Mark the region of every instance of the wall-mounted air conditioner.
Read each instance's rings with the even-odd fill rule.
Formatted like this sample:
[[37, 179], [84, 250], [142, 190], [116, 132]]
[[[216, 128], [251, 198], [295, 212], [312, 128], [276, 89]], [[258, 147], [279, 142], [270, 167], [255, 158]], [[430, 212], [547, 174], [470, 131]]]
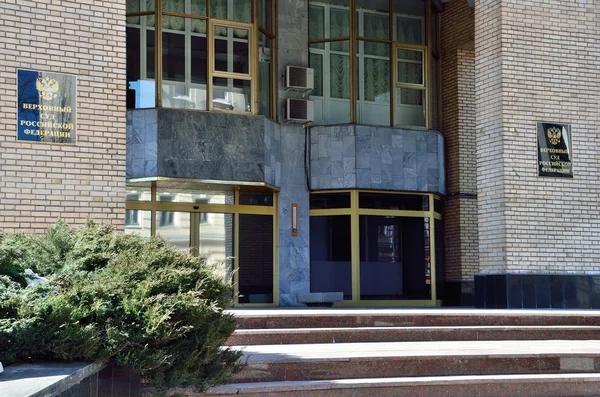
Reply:
[[288, 122], [305, 123], [310, 121], [314, 121], [314, 110], [313, 101], [308, 100], [294, 99], [287, 99], [286, 104], [285, 115], [286, 113], [285, 121]]
[[309, 91], [314, 89], [314, 70], [311, 68], [302, 67], [298, 66], [286, 66], [286, 81], [285, 88], [287, 89], [305, 91]]

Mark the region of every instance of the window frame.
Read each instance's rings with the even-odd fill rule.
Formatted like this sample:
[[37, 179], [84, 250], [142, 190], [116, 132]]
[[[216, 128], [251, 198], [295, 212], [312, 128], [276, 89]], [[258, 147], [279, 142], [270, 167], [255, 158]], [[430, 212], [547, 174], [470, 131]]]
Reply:
[[[434, 124], [432, 120], [432, 100], [439, 106], [439, 82], [437, 85], [438, 89], [438, 98], [432, 98], [432, 79], [439, 81], [439, 69], [436, 76], [432, 76], [430, 68], [432, 64], [431, 56], [439, 60], [439, 49], [433, 48], [435, 41], [431, 34], [436, 34], [439, 46], [439, 15], [434, 12], [431, 0], [425, 0], [425, 15], [421, 16], [410, 15], [394, 12], [394, 0], [389, 0], [389, 22], [387, 39], [378, 39], [364, 36], [364, 30], [359, 32], [359, 28], [364, 28], [364, 21], [365, 15], [387, 14], [358, 7], [355, 1], [350, 1], [348, 6], [310, 0], [307, 7], [318, 7], [323, 9], [323, 38], [309, 40], [309, 53], [322, 57], [322, 67], [324, 77], [327, 70], [327, 60], [331, 52], [328, 46], [337, 41], [348, 40], [350, 44], [349, 56], [350, 60], [350, 118], [349, 123], [357, 124], [360, 118], [359, 106], [365, 102], [363, 94], [365, 87], [359, 84], [362, 80], [358, 74], [362, 69], [360, 62], [368, 57], [362, 49], [366, 42], [387, 44], [389, 46], [390, 78], [389, 96], [390, 120], [388, 126], [397, 127], [401, 126], [417, 129], [430, 129]], [[423, 90], [423, 108], [424, 114], [422, 126], [403, 123], [402, 120], [396, 120], [396, 104], [397, 48], [422, 51], [424, 80], [422, 85], [410, 85], [402, 84], [402, 88], [416, 89]], [[403, 17], [420, 20], [422, 24], [421, 29], [424, 44], [412, 44], [404, 42], [396, 41], [397, 17]], [[330, 9], [346, 9], [349, 13], [349, 36], [331, 38], [329, 30]], [[327, 90], [325, 86], [327, 79], [323, 77], [322, 96], [316, 97], [324, 101], [324, 109], [327, 109]], [[432, 15], [436, 15], [437, 26], [433, 26]], [[325, 126], [336, 123], [326, 122]], [[316, 48], [318, 43], [323, 48]], [[437, 128], [441, 127], [438, 121]]]
[[[190, 0], [185, 0], [184, 13], [163, 10], [163, 0], [154, 0], [154, 10], [146, 10], [147, 1], [137, 0], [139, 5], [139, 11], [126, 13], [126, 28], [134, 28], [138, 31], [140, 39], [140, 64], [139, 79], [153, 81], [155, 89], [154, 108], [163, 107], [163, 83], [168, 82], [170, 86], [183, 86], [189, 91], [190, 87], [199, 86], [203, 89], [202, 84], [191, 83], [191, 54], [191, 36], [203, 36], [199, 33], [192, 33], [189, 28], [191, 19], [206, 21], [207, 60], [206, 71], [206, 104], [205, 109], [196, 109], [202, 111], [218, 111], [230, 113], [260, 115], [259, 69], [258, 64], [260, 60], [258, 33], [263, 33], [271, 40], [270, 55], [269, 85], [268, 100], [269, 100], [268, 115], [263, 115], [273, 120], [277, 120], [277, 108], [276, 97], [278, 80], [276, 74], [275, 54], [277, 50], [276, 45], [276, 1], [267, 1], [268, 9], [263, 8], [260, 0], [250, 0], [252, 9], [251, 16], [251, 22], [242, 22], [230, 19], [221, 19], [211, 16], [210, 0], [206, 0], [206, 15], [191, 14]], [[236, 28], [244, 28], [249, 30], [249, 74], [231, 74], [214, 70], [214, 24]], [[185, 82], [171, 81], [163, 77], [163, 32], [174, 33], [169, 30], [162, 30], [163, 16], [179, 17], [184, 18], [184, 28], [180, 33], [185, 35], [185, 53], [186, 61]], [[251, 81], [250, 94], [251, 112], [220, 109], [216, 109], [212, 101], [213, 95], [213, 84], [214, 78], [227, 78]], [[149, 30], [154, 32], [154, 60], [148, 59], [146, 34]], [[154, 78], [148, 78], [147, 73], [148, 66], [152, 61], [154, 65]], [[267, 26], [262, 26], [261, 10], [268, 19]], [[153, 17], [154, 25], [149, 27], [144, 17]], [[130, 22], [129, 18], [141, 17], [138, 22]]]

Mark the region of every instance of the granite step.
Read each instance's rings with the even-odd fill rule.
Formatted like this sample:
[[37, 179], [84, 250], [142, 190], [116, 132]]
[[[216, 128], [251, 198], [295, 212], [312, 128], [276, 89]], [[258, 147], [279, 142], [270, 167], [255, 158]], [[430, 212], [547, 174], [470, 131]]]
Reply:
[[425, 327], [504, 326], [600, 326], [600, 311], [580, 310], [526, 310], [428, 309], [310, 309], [300, 308], [296, 309], [237, 309], [229, 310], [238, 318], [238, 329], [273, 329], [296, 328], [338, 328], [361, 327]]
[[336, 343], [379, 342], [424, 341], [457, 341], [480, 340], [548, 340], [552, 339], [569, 340], [579, 340], [594, 339], [600, 337], [600, 326], [471, 326], [459, 327], [361, 327], [339, 328], [297, 328], [275, 329], [237, 329], [225, 344], [244, 346], [253, 345]]
[[450, 376], [438, 377], [411, 377], [348, 379], [317, 381], [298, 381], [233, 384], [214, 388], [203, 394], [186, 394], [190, 396], [212, 395], [210, 396], [246, 395], [252, 397], [383, 397], [443, 396], [448, 397], [501, 397], [512, 396], [529, 397], [600, 396], [600, 374], [573, 373], [570, 374], [487, 375]]
[[374, 378], [410, 377], [417, 376], [440, 376], [555, 373], [600, 372], [600, 340], [536, 340], [522, 341], [508, 340], [504, 341], [384, 342], [339, 344], [335, 343], [320, 344], [260, 345], [243, 347], [243, 361], [247, 362], [246, 367], [234, 377], [234, 383]]

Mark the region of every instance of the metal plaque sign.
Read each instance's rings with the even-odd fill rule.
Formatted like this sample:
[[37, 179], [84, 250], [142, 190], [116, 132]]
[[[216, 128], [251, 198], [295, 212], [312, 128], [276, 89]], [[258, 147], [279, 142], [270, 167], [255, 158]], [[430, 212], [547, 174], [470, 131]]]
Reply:
[[17, 140], [22, 141], [57, 144], [67, 144], [72, 145], [76, 144], [76, 76], [63, 74], [19, 69], [17, 79]]
[[570, 125], [551, 123], [537, 123], [538, 153], [538, 176], [562, 177], [573, 178], [572, 152], [571, 127]]

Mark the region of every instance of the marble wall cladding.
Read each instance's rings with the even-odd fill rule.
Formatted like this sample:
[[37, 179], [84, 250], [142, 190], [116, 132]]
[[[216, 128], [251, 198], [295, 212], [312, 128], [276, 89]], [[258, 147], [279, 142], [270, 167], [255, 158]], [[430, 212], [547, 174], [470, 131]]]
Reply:
[[257, 116], [169, 109], [128, 110], [127, 125], [128, 130], [127, 151], [127, 178], [153, 177], [157, 176], [179, 178], [264, 182], [278, 186], [281, 175], [280, 126], [270, 120]]
[[[299, 124], [281, 125], [280, 149], [282, 153], [280, 171], [281, 176], [279, 204], [279, 297], [281, 306], [299, 306], [297, 295], [310, 292], [309, 205], [309, 194], [306, 181], [304, 152], [306, 132]], [[285, 67], [289, 65], [308, 66], [308, 2], [304, 0], [277, 0], [277, 22], [278, 26], [277, 45], [277, 54], [278, 76], [284, 76]], [[280, 122], [284, 119], [283, 107], [286, 98], [302, 98], [302, 92], [286, 91], [282, 80], [280, 79], [278, 101]], [[291, 236], [291, 206], [298, 203], [298, 236]]]
[[310, 176], [311, 188], [315, 190], [330, 189], [350, 189], [355, 188], [389, 190], [418, 191], [445, 193], [444, 144], [442, 135], [435, 131], [399, 129], [383, 127], [343, 125], [312, 127], [310, 133], [311, 147]]

